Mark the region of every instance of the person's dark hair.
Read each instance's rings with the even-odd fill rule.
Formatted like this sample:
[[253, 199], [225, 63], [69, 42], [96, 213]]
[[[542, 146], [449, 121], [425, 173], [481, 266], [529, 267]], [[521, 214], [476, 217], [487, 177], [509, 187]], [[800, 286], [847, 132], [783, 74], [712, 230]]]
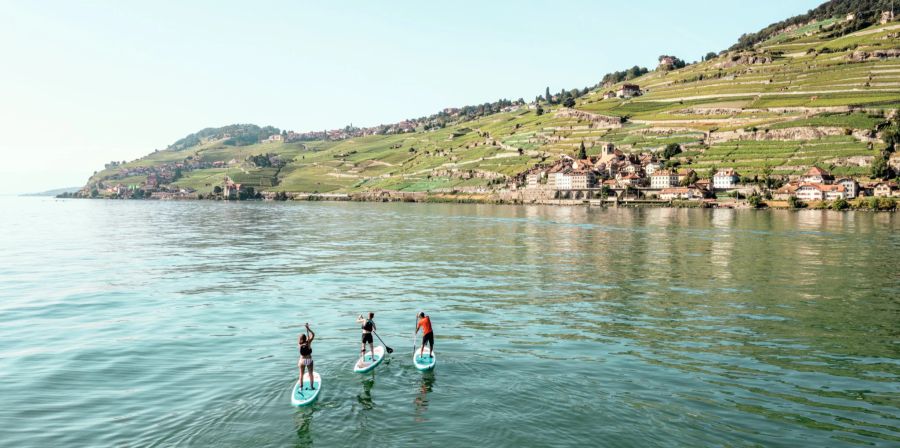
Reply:
[[419, 316], [423, 318], [425, 317], [425, 313], [424, 312], [420, 312]]
[[307, 338], [306, 334], [301, 334], [300, 337], [300, 342], [302, 343], [306, 342]]
[[369, 319], [375, 318], [374, 317], [374, 312], [370, 312], [369, 315]]

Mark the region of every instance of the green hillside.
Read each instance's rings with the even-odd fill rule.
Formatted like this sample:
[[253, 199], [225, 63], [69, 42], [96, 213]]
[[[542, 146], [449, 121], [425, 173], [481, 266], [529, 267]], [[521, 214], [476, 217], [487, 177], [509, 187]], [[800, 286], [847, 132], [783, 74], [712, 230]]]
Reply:
[[[252, 143], [243, 124], [240, 139], [209, 128], [136, 161], [108, 166], [90, 179], [88, 188], [119, 184], [141, 184], [149, 173], [158, 173], [168, 185], [209, 192], [227, 176], [262, 191], [313, 192], [352, 192], [368, 190], [429, 191], [470, 187], [499, 187], [538, 164], [552, 162], [562, 154], [574, 155], [583, 141], [589, 155], [598, 153], [602, 143], [612, 143], [626, 153], [657, 151], [674, 142], [684, 149], [676, 161], [701, 173], [714, 167], [733, 167], [746, 176], [768, 172], [788, 177], [815, 165], [842, 175], [867, 177], [873, 160], [886, 148], [881, 131], [900, 105], [900, 23], [874, 24], [858, 30], [858, 20], [841, 17], [828, 17], [755, 36], [760, 41], [676, 70], [657, 69], [626, 82], [639, 85], [644, 94], [630, 99], [603, 98], [604, 93], [617, 90], [623, 83], [599, 85], [577, 98], [572, 109], [542, 101], [469, 120], [460, 120], [442, 128], [418, 126], [413, 132], [285, 142]], [[277, 161], [266, 167], [249, 159], [263, 154]], [[256, 141], [278, 133], [278, 128], [252, 128], [262, 133]]]

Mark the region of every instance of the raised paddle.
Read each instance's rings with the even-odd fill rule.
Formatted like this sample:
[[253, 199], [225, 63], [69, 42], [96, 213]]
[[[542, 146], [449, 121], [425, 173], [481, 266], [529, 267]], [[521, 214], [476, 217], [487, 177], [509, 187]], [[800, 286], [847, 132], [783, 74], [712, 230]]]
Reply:
[[385, 347], [386, 351], [390, 354], [391, 353], [393, 353], [393, 349], [385, 344], [383, 340], [377, 334], [374, 330], [372, 332]]

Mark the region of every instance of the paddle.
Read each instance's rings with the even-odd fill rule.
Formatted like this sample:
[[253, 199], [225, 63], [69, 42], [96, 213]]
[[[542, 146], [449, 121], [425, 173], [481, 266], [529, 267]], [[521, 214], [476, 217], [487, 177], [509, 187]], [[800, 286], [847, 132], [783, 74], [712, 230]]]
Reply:
[[418, 327], [418, 313], [416, 316], [416, 328], [414, 332], [413, 339], [414, 343], [413, 348], [413, 353], [415, 356], [416, 346], [416, 342]]
[[377, 334], [374, 330], [372, 332], [385, 347], [387, 352], [390, 354], [393, 353], [393, 349], [385, 344], [383, 340]]

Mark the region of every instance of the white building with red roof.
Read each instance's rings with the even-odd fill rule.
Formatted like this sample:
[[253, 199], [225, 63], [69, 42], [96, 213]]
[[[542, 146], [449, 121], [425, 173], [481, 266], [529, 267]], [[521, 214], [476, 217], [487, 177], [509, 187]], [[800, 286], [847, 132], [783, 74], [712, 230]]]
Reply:
[[818, 167], [813, 166], [805, 173], [801, 176], [800, 181], [805, 183], [809, 183], [830, 184], [834, 181], [834, 177], [830, 173], [825, 170]]
[[842, 185], [829, 185], [818, 183], [805, 183], [798, 186], [794, 193], [797, 198], [806, 201], [817, 201], [828, 200], [847, 199], [846, 190]]
[[678, 186], [678, 174], [668, 170], [657, 170], [650, 177], [650, 187], [656, 189], [663, 189]]
[[878, 197], [890, 197], [896, 195], [897, 185], [892, 182], [882, 182], [875, 185], [873, 189], [873, 196]]
[[666, 188], [661, 191], [658, 197], [663, 200], [671, 200], [680, 199], [684, 200], [703, 199], [704, 195], [702, 191], [696, 188], [690, 187], [678, 187], [674, 188]]
[[713, 188], [717, 190], [733, 189], [739, 183], [740, 179], [739, 174], [733, 169], [729, 168], [717, 171], [713, 177]]
[[850, 199], [856, 198], [859, 194], [859, 185], [857, 181], [851, 178], [842, 178], [835, 181], [835, 185], [840, 185], [844, 187], [846, 192], [847, 198]]
[[617, 90], [616, 95], [621, 98], [629, 98], [639, 96], [642, 94], [641, 90], [639, 86], [635, 84], [624, 84]]

